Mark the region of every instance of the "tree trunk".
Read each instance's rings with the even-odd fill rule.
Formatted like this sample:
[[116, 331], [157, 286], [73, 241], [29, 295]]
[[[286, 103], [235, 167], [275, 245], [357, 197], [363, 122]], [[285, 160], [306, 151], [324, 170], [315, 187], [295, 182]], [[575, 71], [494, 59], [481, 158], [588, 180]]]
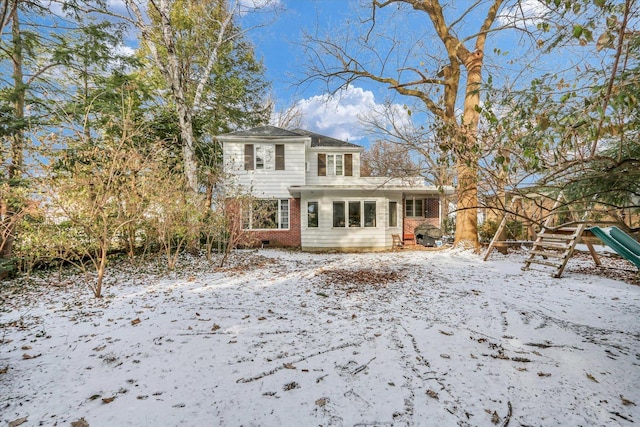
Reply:
[[[26, 89], [23, 82], [23, 65], [22, 42], [17, 5], [14, 5], [11, 18], [13, 50], [12, 54], [14, 93], [15, 98], [14, 105], [14, 119], [18, 126], [11, 139], [11, 161], [8, 168], [8, 181], [9, 189], [20, 185], [19, 181], [22, 175], [23, 162], [24, 134], [22, 127], [25, 115], [25, 97]], [[13, 251], [17, 222], [17, 217], [22, 209], [18, 204], [17, 199], [9, 194], [2, 203], [4, 210], [2, 218], [2, 236], [3, 240], [0, 252], [0, 258], [11, 258]]]
[[457, 157], [458, 191], [458, 211], [456, 221], [456, 230], [454, 244], [472, 248], [479, 249], [480, 245], [477, 229], [478, 201], [478, 150], [476, 150], [479, 115], [477, 108], [480, 102], [481, 73], [483, 58], [482, 51], [469, 52], [465, 49], [461, 49], [458, 54], [467, 71], [467, 77], [464, 104], [463, 121], [460, 128], [459, 150], [463, 150]]
[[475, 249], [479, 248], [479, 243], [477, 229], [477, 171], [474, 165], [468, 165], [464, 160], [458, 160], [456, 168], [458, 179], [456, 222], [454, 241], [454, 245], [459, 246], [467, 247]]
[[108, 241], [104, 239], [101, 239], [100, 246], [100, 252], [98, 264], [97, 275], [97, 279], [96, 284], [93, 290], [95, 298], [102, 298], [102, 288], [106, 269], [107, 259], [108, 245]]
[[184, 164], [184, 171], [188, 186], [194, 193], [198, 192], [197, 166], [195, 158], [192, 114], [184, 99], [183, 90], [177, 89], [173, 90], [181, 93], [175, 95], [176, 101], [176, 108], [179, 119], [179, 123], [181, 132], [183, 160]]

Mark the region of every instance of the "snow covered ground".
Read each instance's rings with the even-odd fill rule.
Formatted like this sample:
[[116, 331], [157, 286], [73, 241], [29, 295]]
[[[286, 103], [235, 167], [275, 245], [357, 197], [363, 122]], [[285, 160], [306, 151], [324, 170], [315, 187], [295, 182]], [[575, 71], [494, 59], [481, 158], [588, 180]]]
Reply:
[[221, 270], [201, 259], [184, 259], [177, 272], [164, 274], [154, 265], [114, 265], [104, 299], [94, 299], [79, 278], [44, 277], [19, 292], [11, 282], [0, 285], [0, 423], [26, 426], [49, 425], [67, 426], [82, 419], [90, 426], [491, 426], [625, 426], [640, 422], [640, 286], [584, 272], [594, 262], [571, 260], [562, 279], [554, 279], [544, 270], [520, 271], [524, 254], [494, 255], [485, 263], [481, 256], [459, 251], [408, 251], [362, 254], [311, 254], [272, 250], [237, 253], [228, 267]]

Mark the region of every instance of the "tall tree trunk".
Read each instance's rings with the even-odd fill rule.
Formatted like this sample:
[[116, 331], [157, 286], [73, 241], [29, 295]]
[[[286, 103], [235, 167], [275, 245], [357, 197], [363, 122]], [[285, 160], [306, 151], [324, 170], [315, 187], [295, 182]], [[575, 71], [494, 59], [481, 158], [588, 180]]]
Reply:
[[185, 102], [181, 102], [177, 101], [180, 99], [184, 100], [184, 96], [181, 97], [176, 93], [176, 110], [178, 115], [182, 141], [182, 148], [184, 167], [184, 171], [188, 186], [193, 192], [198, 192], [197, 165], [195, 158], [193, 127], [193, 121], [192, 114]]
[[469, 52], [465, 50], [460, 51], [459, 55], [467, 71], [467, 77], [464, 102], [463, 121], [460, 128], [461, 138], [459, 149], [463, 150], [462, 156], [458, 156], [456, 169], [458, 176], [458, 210], [456, 222], [455, 244], [476, 248], [480, 247], [477, 230], [478, 200], [478, 163], [476, 145], [479, 120], [479, 113], [477, 109], [480, 101], [481, 74], [483, 59], [482, 51]]
[[[22, 42], [18, 11], [16, 2], [11, 12], [13, 77], [14, 89], [14, 119], [17, 124], [17, 129], [11, 138], [11, 159], [8, 169], [8, 181], [10, 194], [12, 187], [19, 186], [23, 168], [24, 132], [22, 128], [25, 116], [25, 98], [26, 90], [23, 80], [23, 65]], [[1, 245], [0, 258], [10, 258], [13, 253], [17, 221], [17, 216], [22, 209], [13, 195], [8, 194], [2, 202], [4, 212], [2, 218], [2, 235], [3, 241]]]

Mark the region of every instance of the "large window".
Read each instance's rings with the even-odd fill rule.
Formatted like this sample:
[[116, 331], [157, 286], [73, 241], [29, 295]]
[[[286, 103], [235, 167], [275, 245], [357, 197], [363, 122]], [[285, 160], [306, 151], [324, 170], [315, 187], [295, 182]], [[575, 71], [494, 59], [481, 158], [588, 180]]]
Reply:
[[376, 202], [369, 202], [365, 201], [363, 205], [364, 207], [364, 227], [376, 227]]
[[405, 217], [424, 217], [424, 199], [406, 199], [405, 202]]
[[398, 225], [397, 203], [396, 201], [390, 201], [389, 204], [389, 227], [397, 227]]
[[243, 212], [243, 229], [289, 229], [289, 200], [283, 199], [281, 200], [259, 200], [254, 202], [248, 211]]
[[363, 202], [359, 201], [351, 201], [347, 202], [341, 201], [335, 201], [333, 204], [333, 227], [376, 227], [377, 220], [376, 211], [376, 202], [370, 201]]
[[346, 222], [345, 211], [345, 202], [333, 202], [333, 227], [345, 227]]
[[360, 202], [349, 202], [349, 227], [361, 227], [361, 206]]
[[244, 151], [244, 166], [245, 170], [285, 170], [285, 149], [284, 144], [245, 144]]
[[318, 214], [318, 202], [314, 201], [315, 202], [308, 202], [307, 207], [307, 225], [308, 227], [317, 228], [318, 226], [319, 219]]

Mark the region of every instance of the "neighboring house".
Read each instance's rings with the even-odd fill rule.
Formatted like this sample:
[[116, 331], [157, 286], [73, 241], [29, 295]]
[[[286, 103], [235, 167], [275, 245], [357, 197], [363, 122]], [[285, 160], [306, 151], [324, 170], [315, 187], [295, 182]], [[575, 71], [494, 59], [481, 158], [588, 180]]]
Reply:
[[270, 126], [264, 126], [218, 136], [223, 148], [225, 171], [236, 178], [237, 183], [259, 200], [255, 203], [263, 208], [268, 207], [270, 213], [267, 218], [245, 213], [243, 228], [254, 231], [257, 240], [275, 245], [297, 247], [310, 251], [319, 250], [381, 250], [392, 248], [392, 234], [399, 234], [412, 239], [415, 227], [426, 222], [440, 227], [441, 214], [439, 193], [436, 187], [424, 185], [423, 178], [360, 177], [360, 156], [364, 147], [302, 130], [286, 130]]

